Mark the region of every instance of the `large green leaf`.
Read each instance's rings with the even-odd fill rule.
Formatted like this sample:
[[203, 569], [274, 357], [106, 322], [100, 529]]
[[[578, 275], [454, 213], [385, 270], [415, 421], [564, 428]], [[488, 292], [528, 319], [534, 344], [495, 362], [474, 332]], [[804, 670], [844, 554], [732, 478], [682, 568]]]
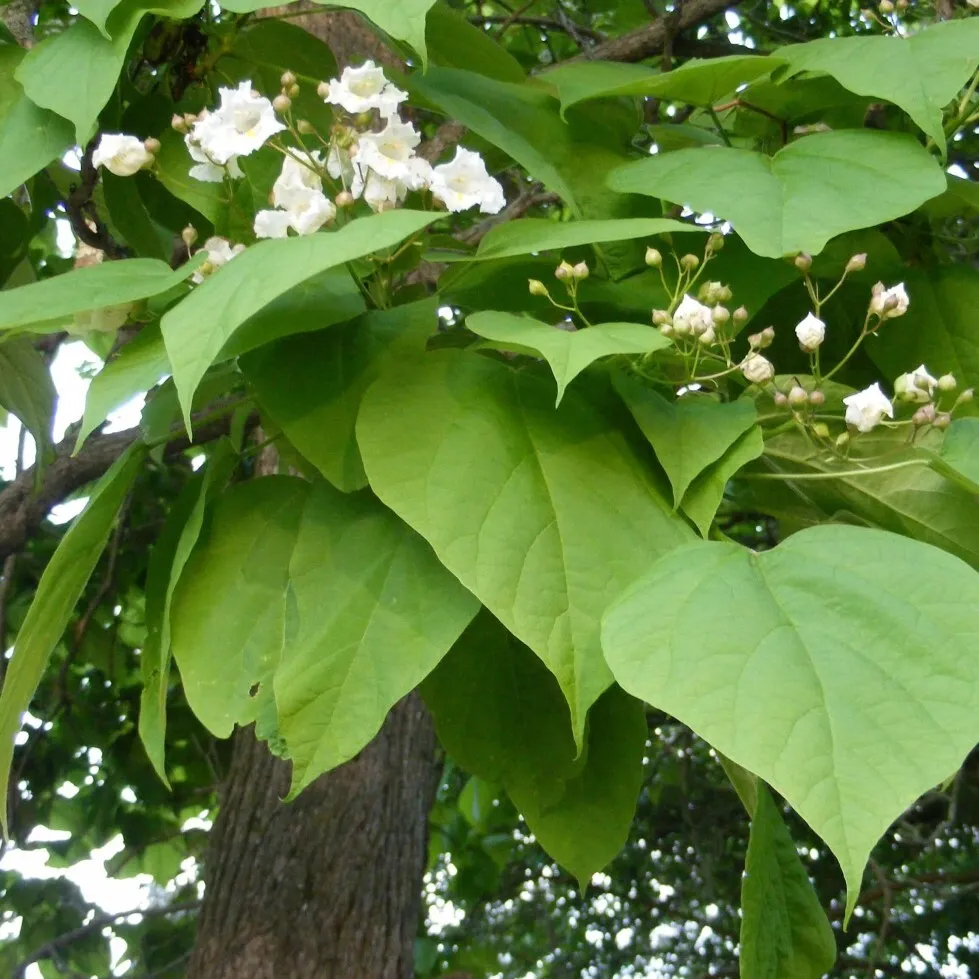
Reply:
[[892, 102], [903, 108], [917, 125], [940, 147], [944, 148], [945, 140], [942, 123], [944, 107], [959, 93], [979, 64], [979, 20], [959, 19], [937, 23], [907, 36], [860, 36], [825, 38], [779, 49], [777, 56], [788, 64], [790, 72], [825, 72], [854, 93]]
[[774, 257], [805, 251], [816, 255], [831, 237], [850, 230], [872, 226], [902, 216], [945, 190], [945, 177], [938, 163], [914, 140], [906, 135], [876, 131], [834, 131], [812, 134], [792, 142], [771, 157], [750, 150], [725, 147], [692, 148], [648, 157], [617, 169], [609, 176], [609, 186], [618, 191], [662, 197], [729, 220], [748, 246], [759, 255]]
[[957, 769], [979, 738], [979, 662], [973, 653], [979, 637], [979, 575], [961, 561], [937, 548], [878, 530], [825, 525], [802, 531], [772, 550], [756, 554], [736, 544], [701, 542], [663, 557], [606, 612], [601, 637], [614, 676], [625, 689], [680, 719], [725, 755], [771, 784], [829, 845], [842, 866], [848, 889], [847, 917], [855, 906], [869, 853], [887, 827], [922, 794]]
[[318, 273], [392, 246], [421, 230], [437, 218], [436, 214], [402, 209], [357, 219], [338, 231], [295, 238], [263, 241], [249, 248], [208, 278], [184, 300], [164, 315], [161, 326], [182, 408], [188, 429], [191, 400], [201, 378], [241, 326], [284, 293]]
[[147, 391], [159, 382], [170, 369], [162, 337], [158, 328], [148, 326], [120, 351], [92, 380], [86, 395], [84, 414], [75, 444], [75, 453], [79, 450], [89, 434], [105, 421], [110, 414], [136, 395]]
[[140, 701], [139, 734], [148, 756], [161, 779], [168, 784], [165, 766], [166, 709], [171, 665], [171, 610], [175, 591], [200, 536], [208, 503], [222, 490], [239, 459], [229, 440], [223, 438], [210, 451], [207, 465], [183, 491], [173, 507], [163, 531], [152, 550], [147, 574], [146, 607], [147, 639], [140, 656], [143, 687]]
[[389, 709], [428, 674], [459, 636], [478, 609], [478, 603], [439, 564], [424, 541], [367, 493], [345, 496], [325, 483], [313, 484], [290, 477], [269, 477], [239, 485], [218, 500], [177, 588], [171, 612], [172, 645], [189, 703], [205, 725], [221, 737], [253, 710], [254, 684], [273, 684], [281, 737], [293, 762], [293, 791], [298, 791], [317, 776], [354, 756], [377, 733]]
[[742, 889], [742, 913], [740, 963], [740, 979], [821, 979], [832, 967], [836, 958], [836, 942], [833, 930], [814, 892], [793, 840], [767, 788], [760, 783], [755, 786], [756, 796]]
[[671, 219], [655, 218], [628, 218], [605, 220], [598, 219], [561, 222], [536, 218], [527, 218], [505, 222], [492, 228], [482, 239], [475, 255], [466, 257], [467, 261], [483, 261], [573, 247], [580, 245], [633, 239], [674, 232], [705, 232], [703, 228]]
[[[140, 191], [141, 180], [139, 176], [120, 177], [104, 169], [101, 175], [101, 185], [112, 226], [137, 255], [169, 262], [173, 251], [173, 238], [171, 233], [154, 221]], [[142, 175], [147, 179], [152, 180], [148, 173]]]
[[81, 15], [85, 17], [99, 28], [100, 32], [109, 37], [107, 22], [110, 14], [120, 4], [121, 0], [79, 0], [75, 7]]
[[429, 354], [420, 363], [384, 374], [366, 393], [357, 425], [357, 436], [370, 484], [381, 499], [429, 541], [444, 564], [521, 640], [533, 649], [555, 675], [570, 705], [575, 740], [582, 746], [586, 712], [612, 680], [599, 646], [599, 619], [608, 602], [648, 567], [650, 560], [689, 539], [693, 532], [672, 514], [640, 453], [623, 435], [617, 419], [576, 388], [555, 411], [550, 379], [471, 353], [447, 350]]
[[979, 496], [979, 418], [968, 417], [958, 419], [951, 425], [942, 443], [938, 463], [939, 470], [953, 478], [960, 480], [963, 486]]
[[757, 412], [753, 401], [745, 398], [723, 404], [711, 397], [691, 394], [671, 402], [633, 376], [618, 375], [615, 382], [616, 388], [642, 431], [652, 446], [672, 485], [675, 507], [679, 506], [691, 484], [709, 466], [719, 460], [756, 421]]
[[156, 175], [159, 181], [168, 192], [194, 209], [213, 225], [220, 222], [231, 200], [231, 191], [227, 183], [202, 182], [189, 176], [193, 164], [182, 136], [173, 129], [169, 128], [159, 134], [161, 148], [156, 157]]
[[[99, 114], [111, 97], [123, 66], [129, 45], [144, 14], [151, 13], [178, 18], [190, 17], [201, 8], [203, 0], [123, 0], [107, 17], [105, 34], [89, 20], [78, 20], [60, 33], [43, 40], [26, 55], [15, 72], [15, 76], [32, 102], [71, 121], [75, 125], [77, 143], [84, 145], [92, 134]], [[71, 84], [65, 84], [65, 78], [71, 78]]]
[[67, 121], [40, 107], [30, 100], [13, 76], [26, 52], [14, 45], [0, 45], [0, 197], [4, 197], [60, 155], [74, 143], [72, 128]]
[[641, 65], [599, 61], [586, 61], [558, 67], [544, 74], [542, 79], [557, 89], [564, 113], [572, 105], [591, 99], [627, 96], [639, 96], [679, 101], [701, 106], [711, 106], [740, 86], [770, 73], [782, 63], [777, 57], [761, 57], [754, 55], [733, 55], [706, 60], [692, 59], [674, 70], [663, 73]]
[[556, 407], [560, 403], [568, 384], [583, 370], [600, 358], [616, 355], [650, 353], [673, 344], [652, 326], [634, 323], [602, 323], [585, 329], [569, 330], [526, 317], [498, 311], [484, 311], [467, 316], [466, 326], [476, 334], [496, 342], [504, 348], [537, 353], [547, 361], [557, 383]]
[[422, 686], [422, 693], [434, 717], [437, 733], [448, 754], [467, 771], [503, 785], [543, 848], [578, 879], [583, 890], [593, 874], [604, 867], [625, 844], [642, 780], [642, 762], [648, 730], [642, 705], [615, 687], [605, 693], [589, 711], [586, 752], [578, 756], [562, 691], [540, 661], [484, 609]]
[[526, 75], [518, 60], [484, 30], [473, 25], [458, 11], [446, 5], [436, 4], [429, 10], [426, 21], [426, 41], [431, 62], [439, 66], [449, 68], [462, 68], [506, 82], [521, 83]]
[[364, 392], [383, 370], [424, 349], [426, 340], [437, 328], [436, 300], [424, 300], [385, 311], [373, 311], [362, 317], [328, 330], [292, 337], [262, 348], [241, 359], [241, 368], [264, 411], [288, 438], [291, 444], [339, 489], [349, 493], [368, 485], [354, 433], [356, 418]]
[[105, 546], [118, 512], [142, 464], [145, 450], [138, 443], [122, 455], [96, 485], [85, 508], [64, 536], [42, 575], [33, 600], [17, 636], [0, 695], [0, 824], [7, 835], [7, 794], [15, 734], [20, 730], [22, 714], [28, 707], [55, 646], [60, 641], [76, 604]]
[[27, 337], [15, 337], [0, 343], [0, 406], [16, 415], [35, 439], [39, 456], [44, 456], [51, 443], [51, 430], [57, 394], [48, 366]]
[[166, 292], [188, 278], [199, 262], [190, 263], [172, 271], [166, 263], [153, 259], [125, 259], [72, 270], [13, 289], [0, 292], [0, 330], [61, 318], [70, 319], [75, 313], [127, 303]]

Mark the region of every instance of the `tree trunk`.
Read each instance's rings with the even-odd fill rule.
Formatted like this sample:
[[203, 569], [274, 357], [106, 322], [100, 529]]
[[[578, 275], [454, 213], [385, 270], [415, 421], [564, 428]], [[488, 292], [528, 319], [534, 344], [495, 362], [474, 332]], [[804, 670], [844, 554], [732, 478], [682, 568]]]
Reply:
[[281, 803], [289, 788], [289, 766], [269, 753], [248, 729], [236, 733], [230, 769], [212, 837], [203, 912], [187, 979], [409, 979], [420, 912], [422, 877], [427, 851], [427, 817], [437, 784], [436, 742], [430, 716], [415, 693], [396, 705], [375, 740], [354, 760], [315, 781], [292, 804]]

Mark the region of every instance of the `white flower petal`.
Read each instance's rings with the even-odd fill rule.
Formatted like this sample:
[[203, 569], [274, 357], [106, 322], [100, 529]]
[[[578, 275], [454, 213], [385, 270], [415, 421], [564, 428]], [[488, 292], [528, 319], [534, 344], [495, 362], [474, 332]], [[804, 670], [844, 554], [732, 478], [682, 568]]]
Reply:
[[454, 158], [451, 162], [434, 167], [431, 179], [431, 189], [434, 197], [445, 205], [450, 212], [459, 212], [478, 206], [482, 213], [498, 213], [506, 204], [502, 185], [488, 174], [484, 161], [479, 153], [458, 147]]
[[237, 89], [220, 88], [221, 105], [218, 109], [210, 112], [193, 126], [190, 137], [213, 162], [224, 165], [233, 157], [247, 155], [257, 150], [272, 136], [286, 128], [276, 117], [271, 102], [265, 97], [253, 95], [250, 79], [240, 82]]
[[155, 157], [146, 148], [142, 140], [135, 136], [124, 134], [104, 134], [93, 153], [92, 162], [96, 168], [103, 167], [118, 176], [130, 176], [152, 163]]
[[291, 220], [291, 215], [287, 211], [275, 209], [260, 210], [255, 216], [254, 223], [254, 232], [257, 237], [262, 239], [271, 238], [287, 238]]

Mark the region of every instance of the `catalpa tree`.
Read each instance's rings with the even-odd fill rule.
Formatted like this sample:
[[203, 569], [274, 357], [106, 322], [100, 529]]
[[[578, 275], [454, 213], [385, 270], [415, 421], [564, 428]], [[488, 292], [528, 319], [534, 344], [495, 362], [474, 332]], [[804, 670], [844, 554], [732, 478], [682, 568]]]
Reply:
[[[481, 935], [483, 962], [417, 933], [425, 870], [430, 909], [452, 896], [460, 844], [446, 811], [464, 812], [480, 846], [480, 901], [501, 888], [501, 870], [532, 878], [525, 843], [547, 853], [540, 880], [574, 880], [562, 901], [587, 907], [589, 882], [611, 882], [638, 807], [648, 826], [667, 787], [682, 786], [683, 809], [702, 811], [725, 780], [745, 811], [714, 828], [744, 842], [724, 859], [740, 885], [740, 910], [705, 878], [698, 902], [726, 902], [741, 930], [700, 973], [695, 945], [664, 974], [798, 977], [907, 970], [915, 941], [893, 948], [899, 871], [955, 900], [979, 879], [966, 831], [948, 842], [976, 773], [968, 757], [979, 739], [979, 459], [976, 232], [979, 23], [970, 3], [758, 4], [749, 10], [723, 0], [591, 4], [362, 0], [325, 13], [253, 2], [14, 0], [0, 8], [7, 31], [0, 41], [0, 402], [23, 426], [15, 473], [0, 494], [3, 832], [22, 850], [46, 827], [64, 867], [119, 837], [113, 874], [150, 873], [162, 887], [140, 915], [105, 913], [66, 884], [4, 877], [10, 938], [0, 949], [14, 976], [389, 977], [506, 971], [519, 956], [521, 925], [499, 904], [512, 948]], [[55, 445], [52, 356], [80, 338], [100, 359], [79, 422]], [[883, 858], [917, 811], [937, 797], [945, 806], [908, 867]], [[145, 394], [138, 428], [103, 432], [114, 410]], [[45, 520], [52, 506], [75, 495], [88, 501], [68, 530]], [[548, 975], [568, 939], [553, 932], [532, 968]], [[832, 883], [813, 887], [812, 853], [833, 856]], [[856, 941], [869, 914], [880, 920], [873, 941]], [[203, 857], [203, 886], [185, 863]]]

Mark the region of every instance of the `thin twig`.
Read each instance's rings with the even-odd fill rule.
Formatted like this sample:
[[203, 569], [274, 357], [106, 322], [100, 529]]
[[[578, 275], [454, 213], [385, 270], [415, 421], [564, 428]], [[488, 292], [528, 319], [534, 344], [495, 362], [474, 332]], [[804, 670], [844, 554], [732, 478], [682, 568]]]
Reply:
[[101, 133], [97, 132], [85, 147], [80, 164], [80, 183], [73, 186], [64, 204], [73, 233], [83, 243], [100, 250], [107, 256], [114, 259], [124, 257], [128, 251], [116, 242], [100, 219], [94, 205], [93, 196], [99, 176], [98, 169], [93, 165], [92, 157], [101, 137]]

